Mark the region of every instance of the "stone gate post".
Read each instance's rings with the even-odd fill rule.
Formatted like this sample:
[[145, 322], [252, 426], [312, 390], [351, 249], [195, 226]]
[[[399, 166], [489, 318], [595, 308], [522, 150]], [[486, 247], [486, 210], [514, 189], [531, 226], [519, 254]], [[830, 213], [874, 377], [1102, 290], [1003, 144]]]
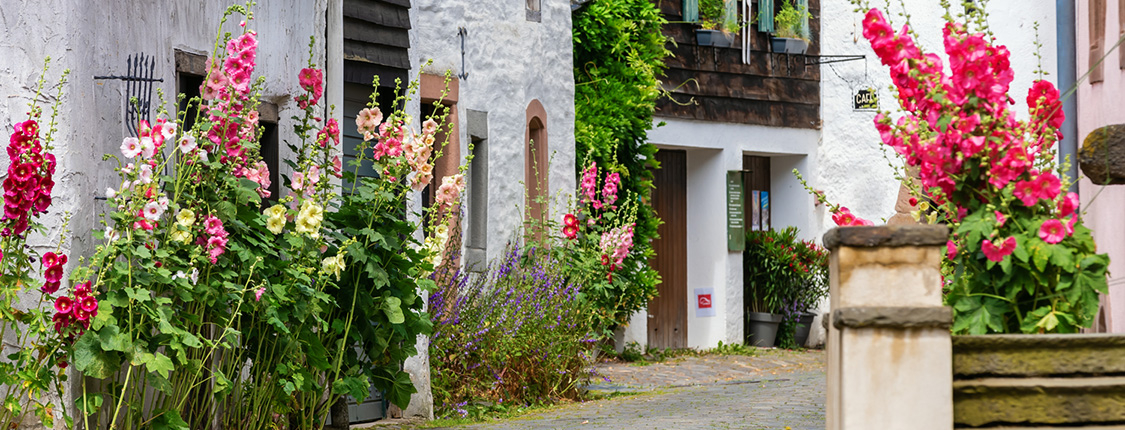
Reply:
[[912, 225], [908, 226], [847, 227], [832, 229], [824, 235], [824, 244], [830, 251], [830, 314], [827, 344], [827, 429], [832, 430], [910, 429], [915, 430], [948, 430], [953, 428], [952, 385], [951, 309], [942, 306], [942, 283], [940, 265], [949, 231], [945, 226]]

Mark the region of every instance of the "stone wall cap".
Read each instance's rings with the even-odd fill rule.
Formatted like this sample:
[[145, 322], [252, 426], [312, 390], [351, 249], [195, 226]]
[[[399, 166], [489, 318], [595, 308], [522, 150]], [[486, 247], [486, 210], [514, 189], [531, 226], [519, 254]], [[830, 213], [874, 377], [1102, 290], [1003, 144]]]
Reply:
[[823, 237], [824, 246], [829, 250], [833, 250], [841, 246], [858, 247], [891, 247], [914, 246], [931, 246], [944, 245], [949, 239], [949, 228], [943, 225], [886, 225], [882, 226], [869, 226], [837, 227], [830, 230]]
[[1091, 333], [1093, 334], [1000, 334], [978, 335], [958, 335], [952, 337], [953, 348], [957, 351], [964, 351], [982, 349], [990, 350], [1005, 349], [1068, 349], [1080, 347], [1094, 347], [1098, 348], [1125, 347], [1125, 334]]
[[902, 329], [925, 328], [943, 328], [948, 329], [952, 324], [952, 308], [948, 307], [847, 307], [833, 310], [832, 315], [832, 325], [838, 329], [849, 328], [893, 328]]

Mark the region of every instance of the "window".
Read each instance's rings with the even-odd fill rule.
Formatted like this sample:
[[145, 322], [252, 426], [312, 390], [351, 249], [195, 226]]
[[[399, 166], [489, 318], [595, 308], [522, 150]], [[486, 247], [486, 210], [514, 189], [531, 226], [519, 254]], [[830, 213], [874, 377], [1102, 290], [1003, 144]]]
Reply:
[[772, 226], [771, 213], [770, 172], [770, 157], [743, 155], [743, 184], [745, 204], [744, 211], [746, 231], [770, 230]]
[[281, 198], [280, 194], [280, 173], [281, 161], [278, 125], [279, 117], [277, 104], [262, 102], [259, 106], [259, 133], [260, 153], [269, 170], [270, 182], [268, 189], [270, 193], [269, 199], [275, 201]]
[[183, 126], [183, 130], [190, 130], [194, 125], [198, 110], [197, 105], [189, 106], [188, 101], [193, 98], [200, 96], [200, 89], [206, 78], [206, 56], [178, 50], [174, 52], [176, 70], [176, 83], [177, 93], [185, 96], [179, 101], [177, 115], [186, 110], [185, 120]]
[[541, 22], [541, 0], [526, 0], [526, 21]]
[[467, 199], [468, 207], [468, 242], [466, 246], [465, 265], [469, 271], [482, 271], [487, 267], [488, 189], [488, 133], [487, 112], [467, 110], [467, 121], [468, 133], [473, 146], [472, 151], [473, 159], [469, 167]]
[[541, 103], [537, 100], [532, 100], [527, 108], [526, 115], [527, 132], [525, 142], [525, 218], [529, 223], [536, 238], [541, 238], [542, 232], [533, 227], [541, 225], [549, 218], [548, 183], [549, 170], [548, 159], [548, 135], [546, 125], [546, 113]]
[[[359, 177], [377, 177], [378, 173], [374, 169], [370, 155], [364, 161], [357, 171], [354, 164], [358, 157], [358, 152], [363, 142], [363, 137], [358, 131], [355, 120], [358, 112], [367, 107], [373, 89], [370, 84], [365, 85], [346, 83], [344, 87], [344, 104], [342, 113], [343, 119], [341, 124], [342, 144], [342, 162], [344, 170], [356, 172]], [[392, 90], [381, 88], [377, 96], [377, 103], [381, 108], [390, 106], [395, 96]], [[352, 189], [352, 183], [346, 182], [342, 184], [344, 193]]]
[[1104, 72], [1100, 60], [1104, 54], [1105, 44], [1106, 6], [1105, 0], [1089, 0], [1089, 21], [1088, 25], [1090, 42], [1088, 67], [1090, 68], [1089, 80], [1091, 84], [1104, 81]]

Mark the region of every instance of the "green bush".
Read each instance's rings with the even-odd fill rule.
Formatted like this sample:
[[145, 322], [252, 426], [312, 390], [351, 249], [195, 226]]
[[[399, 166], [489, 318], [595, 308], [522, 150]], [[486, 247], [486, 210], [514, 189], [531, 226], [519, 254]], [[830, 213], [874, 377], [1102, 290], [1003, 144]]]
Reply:
[[663, 61], [670, 53], [665, 47], [666, 39], [660, 31], [666, 21], [650, 0], [599, 0], [576, 12], [573, 18], [575, 81], [575, 132], [577, 160], [575, 168], [580, 171], [592, 163], [619, 173], [621, 195], [634, 199], [637, 207], [634, 234], [635, 246], [620, 270], [615, 273], [620, 288], [627, 289], [631, 294], [618, 294], [639, 299], [611, 301], [612, 308], [602, 310], [611, 313], [619, 325], [627, 322], [630, 315], [646, 306], [649, 299], [656, 295], [656, 286], [660, 281], [659, 274], [647, 264], [655, 255], [650, 242], [656, 238], [660, 221], [648, 202], [653, 188], [653, 169], [660, 167], [655, 159], [656, 147], [647, 141], [647, 131], [651, 129], [655, 103], [661, 92], [658, 76], [664, 69]]

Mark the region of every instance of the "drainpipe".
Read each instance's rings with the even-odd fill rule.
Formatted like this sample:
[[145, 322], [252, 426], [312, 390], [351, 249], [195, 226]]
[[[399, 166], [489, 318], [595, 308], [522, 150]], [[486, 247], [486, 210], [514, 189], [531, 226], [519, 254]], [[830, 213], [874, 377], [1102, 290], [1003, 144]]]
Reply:
[[1064, 136], [1060, 144], [1060, 162], [1069, 158], [1071, 164], [1066, 174], [1074, 181], [1069, 190], [1077, 194], [1078, 190], [1077, 132], [1077, 101], [1078, 93], [1075, 87], [1077, 70], [1076, 61], [1076, 10], [1074, 0], [1056, 0], [1057, 64], [1058, 88], [1064, 92], [1075, 89], [1063, 102], [1065, 120], [1060, 130]]

